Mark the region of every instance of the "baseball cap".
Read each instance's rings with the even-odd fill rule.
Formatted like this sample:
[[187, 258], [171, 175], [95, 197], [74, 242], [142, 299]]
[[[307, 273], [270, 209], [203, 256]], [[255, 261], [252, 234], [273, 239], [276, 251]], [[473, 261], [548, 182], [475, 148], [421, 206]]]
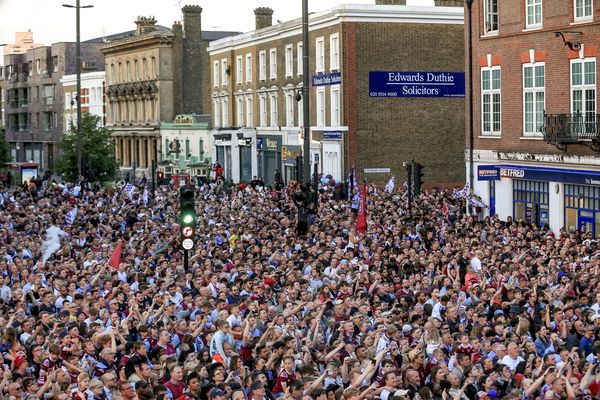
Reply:
[[214, 399], [218, 397], [223, 397], [224, 395], [224, 394], [223, 390], [216, 388], [212, 390], [210, 395], [211, 399]]

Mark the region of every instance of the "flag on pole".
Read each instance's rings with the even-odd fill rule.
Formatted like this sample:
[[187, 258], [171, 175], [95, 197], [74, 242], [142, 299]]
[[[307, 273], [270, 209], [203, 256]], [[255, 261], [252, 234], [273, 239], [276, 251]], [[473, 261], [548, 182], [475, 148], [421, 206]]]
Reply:
[[111, 272], [117, 271], [119, 267], [121, 259], [123, 241], [119, 240], [117, 247], [116, 247], [111, 256], [108, 262], [109, 265], [111, 269]]
[[131, 200], [133, 199], [133, 193], [135, 189], [135, 188], [132, 183], [128, 182], [125, 186], [123, 190], [127, 195], [130, 201]]
[[142, 198], [142, 200], [145, 206], [146, 205], [148, 204], [148, 192], [147, 187], [145, 184]]
[[356, 229], [363, 234], [366, 233], [367, 229], [366, 212], [367, 214], [366, 206], [367, 208], [367, 188], [365, 183], [361, 189], [357, 219], [356, 224]]
[[73, 224], [78, 212], [78, 208], [79, 207], [75, 206], [66, 214], [65, 219], [65, 220], [68, 225], [72, 225]]
[[392, 193], [394, 189], [395, 183], [395, 176], [392, 176], [388, 182], [385, 187], [385, 192], [388, 193]]

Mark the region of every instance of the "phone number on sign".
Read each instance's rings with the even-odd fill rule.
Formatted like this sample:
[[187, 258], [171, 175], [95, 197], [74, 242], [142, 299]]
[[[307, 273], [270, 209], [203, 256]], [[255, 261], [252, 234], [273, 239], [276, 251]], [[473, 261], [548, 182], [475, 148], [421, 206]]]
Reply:
[[370, 92], [370, 97], [398, 97], [398, 93], [396, 92]]

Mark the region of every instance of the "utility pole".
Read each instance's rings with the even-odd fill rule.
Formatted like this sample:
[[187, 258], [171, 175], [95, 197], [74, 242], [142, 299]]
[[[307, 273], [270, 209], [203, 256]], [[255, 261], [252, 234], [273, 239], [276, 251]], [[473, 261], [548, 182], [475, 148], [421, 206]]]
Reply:
[[80, 8], [92, 8], [93, 5], [80, 6], [80, 0], [76, 0], [76, 5], [74, 6], [67, 4], [63, 4], [63, 7], [70, 8], [75, 8], [76, 12], [76, 80], [77, 106], [76, 147], [77, 153], [78, 173], [79, 177], [83, 175], [82, 150], [82, 144], [81, 120], [82, 116], [81, 105], [81, 54], [80, 31]]
[[407, 175], [407, 183], [408, 189], [407, 187], [408, 193], [408, 211], [409, 215], [411, 214], [412, 202], [412, 172], [413, 162], [415, 161], [410, 161], [412, 162], [406, 163]]
[[309, 97], [309, 87], [310, 83], [309, 68], [309, 25], [308, 4], [308, 0], [302, 0], [302, 34], [303, 72], [303, 86], [302, 90], [303, 112], [303, 130], [304, 134], [303, 151], [303, 179], [302, 183], [306, 182], [310, 182], [311, 161], [310, 146], [310, 130]]

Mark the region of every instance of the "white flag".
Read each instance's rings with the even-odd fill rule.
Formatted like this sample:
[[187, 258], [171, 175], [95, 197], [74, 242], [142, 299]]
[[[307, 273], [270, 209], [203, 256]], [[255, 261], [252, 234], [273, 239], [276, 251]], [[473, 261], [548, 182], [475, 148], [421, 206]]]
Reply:
[[133, 185], [129, 181], [125, 186], [123, 190], [128, 196], [129, 200], [132, 200], [133, 198], [133, 194], [135, 189]]
[[77, 215], [78, 211], [78, 207], [76, 206], [68, 212], [65, 217], [66, 222], [68, 225], [72, 225]]
[[395, 176], [392, 176], [386, 185], [385, 188], [386, 193], [392, 193], [394, 189], [395, 183]]
[[148, 204], [148, 195], [147, 186], [144, 186], [144, 192], [143, 190], [142, 200], [145, 206], [146, 205]]

